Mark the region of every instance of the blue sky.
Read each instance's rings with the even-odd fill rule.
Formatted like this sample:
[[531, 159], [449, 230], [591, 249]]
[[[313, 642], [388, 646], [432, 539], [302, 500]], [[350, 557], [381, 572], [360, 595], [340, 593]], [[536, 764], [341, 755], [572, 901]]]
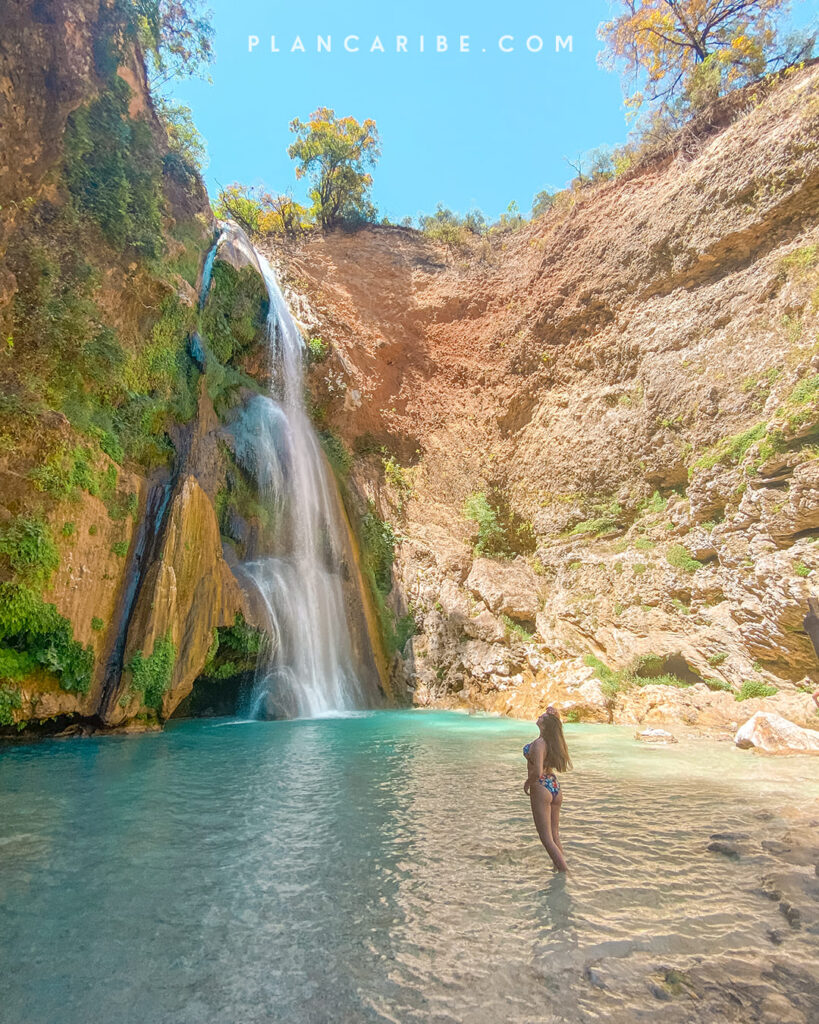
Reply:
[[[382, 156], [374, 172], [373, 197], [381, 213], [395, 220], [431, 211], [439, 202], [461, 212], [477, 206], [494, 220], [513, 199], [527, 212], [534, 194], [545, 186], [560, 187], [574, 175], [564, 159], [601, 144], [621, 143], [628, 133], [619, 78], [597, 67], [597, 25], [609, 15], [607, 0], [507, 0], [496, 5], [468, 3], [463, 0], [418, 0], [391, 6], [380, 0], [313, 0], [308, 6], [271, 0], [207, 0], [214, 14], [216, 61], [211, 70], [212, 84], [189, 80], [175, 85], [171, 95], [191, 106], [197, 124], [208, 145], [210, 164], [205, 175], [210, 193], [234, 181], [305, 195], [286, 151], [292, 137], [287, 126], [294, 117], [305, 119], [318, 105], [332, 107], [338, 115], [375, 119], [382, 139]], [[555, 36], [573, 36], [573, 52], [555, 52]], [[316, 35], [331, 36], [333, 52], [316, 53]], [[345, 53], [342, 40], [352, 34], [359, 36], [359, 53]], [[499, 37], [513, 36], [514, 53], [500, 53]], [[542, 37], [542, 52], [527, 52], [526, 38]], [[407, 53], [395, 53], [398, 34], [408, 36]], [[448, 51], [436, 52], [436, 36], [447, 36]], [[386, 52], [368, 52], [377, 34]], [[461, 35], [469, 35], [469, 53], [459, 53]], [[297, 35], [307, 52], [289, 52]], [[260, 44], [248, 53], [248, 36], [258, 35]], [[270, 35], [275, 35], [279, 53], [270, 53]], [[425, 36], [425, 53], [418, 52], [420, 35]]]

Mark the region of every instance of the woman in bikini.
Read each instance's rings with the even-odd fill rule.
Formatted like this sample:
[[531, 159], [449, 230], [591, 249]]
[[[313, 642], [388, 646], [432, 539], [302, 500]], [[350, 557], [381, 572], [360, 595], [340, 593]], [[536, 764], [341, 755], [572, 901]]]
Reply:
[[551, 705], [537, 720], [540, 736], [523, 747], [528, 766], [528, 777], [524, 785], [524, 792], [529, 796], [535, 825], [540, 839], [558, 871], [566, 871], [567, 867], [559, 836], [559, 816], [563, 796], [555, 772], [564, 772], [572, 768], [559, 714]]

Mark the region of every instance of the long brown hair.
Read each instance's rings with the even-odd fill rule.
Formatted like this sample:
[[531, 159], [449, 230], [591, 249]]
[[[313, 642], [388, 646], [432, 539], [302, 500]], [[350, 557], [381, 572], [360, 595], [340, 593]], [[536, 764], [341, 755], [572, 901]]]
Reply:
[[560, 718], [555, 714], [546, 714], [542, 729], [542, 733], [547, 747], [546, 766], [562, 773], [571, 769], [572, 765]]

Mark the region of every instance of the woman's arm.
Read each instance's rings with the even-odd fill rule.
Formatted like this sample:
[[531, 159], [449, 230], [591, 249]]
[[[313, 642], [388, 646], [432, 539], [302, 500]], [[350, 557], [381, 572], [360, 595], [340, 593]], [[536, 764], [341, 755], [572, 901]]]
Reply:
[[536, 783], [544, 771], [545, 744], [541, 736], [531, 744], [527, 762], [528, 777], [524, 787], [524, 791], [528, 796], [532, 785]]

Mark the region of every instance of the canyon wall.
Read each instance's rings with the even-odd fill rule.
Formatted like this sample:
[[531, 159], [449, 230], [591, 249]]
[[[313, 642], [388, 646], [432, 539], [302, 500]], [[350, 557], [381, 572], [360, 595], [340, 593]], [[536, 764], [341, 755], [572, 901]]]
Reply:
[[396, 539], [395, 585], [385, 599], [397, 616], [411, 615], [416, 633], [393, 659], [393, 674], [417, 705], [464, 706], [529, 716], [551, 700], [572, 717], [636, 723], [677, 720], [726, 729], [761, 708], [776, 708], [797, 721], [816, 724], [809, 689], [819, 683], [817, 657], [803, 623], [819, 572], [819, 68], [813, 65], [785, 78], [764, 100], [735, 100], [723, 127], [688, 136], [685, 145], [614, 180], [573, 191], [533, 223], [461, 246], [440, 244], [407, 229], [382, 227], [276, 243], [269, 253], [288, 283], [290, 303], [324, 355], [310, 370], [316, 417], [349, 453], [350, 501], [388, 524]]

